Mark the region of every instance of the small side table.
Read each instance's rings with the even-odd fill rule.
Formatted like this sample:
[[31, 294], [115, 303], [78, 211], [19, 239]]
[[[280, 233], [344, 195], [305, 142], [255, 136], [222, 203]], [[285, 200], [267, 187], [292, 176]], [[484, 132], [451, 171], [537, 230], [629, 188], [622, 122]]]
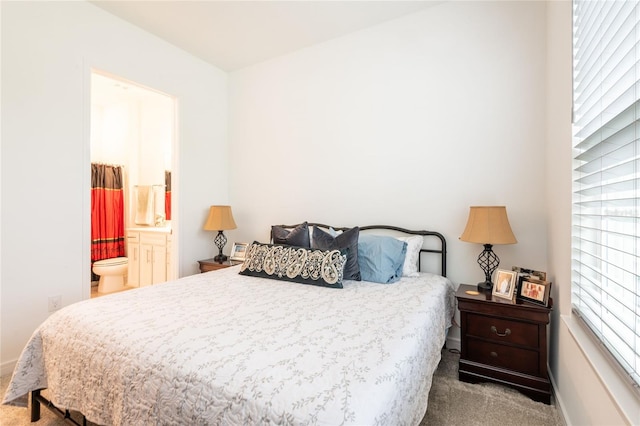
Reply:
[[201, 274], [202, 273], [217, 270], [240, 264], [243, 262], [229, 260], [221, 262], [215, 261], [212, 257], [211, 259], [201, 260], [198, 261]]
[[476, 286], [460, 285], [456, 295], [461, 319], [461, 355], [459, 363], [459, 380], [473, 383], [486, 381], [510, 386], [538, 401], [550, 404], [551, 388], [547, 368], [547, 327], [552, 306], [546, 307], [524, 302], [518, 303], [492, 296], [490, 292], [478, 292]]

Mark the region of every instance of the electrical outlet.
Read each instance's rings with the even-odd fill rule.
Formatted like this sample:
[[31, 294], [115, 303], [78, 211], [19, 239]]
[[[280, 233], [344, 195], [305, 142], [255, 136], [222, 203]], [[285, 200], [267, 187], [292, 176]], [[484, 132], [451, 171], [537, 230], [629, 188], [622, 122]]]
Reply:
[[62, 306], [62, 297], [61, 295], [58, 295], [54, 296], [50, 296], [48, 300], [48, 307], [49, 312], [53, 312], [59, 310]]

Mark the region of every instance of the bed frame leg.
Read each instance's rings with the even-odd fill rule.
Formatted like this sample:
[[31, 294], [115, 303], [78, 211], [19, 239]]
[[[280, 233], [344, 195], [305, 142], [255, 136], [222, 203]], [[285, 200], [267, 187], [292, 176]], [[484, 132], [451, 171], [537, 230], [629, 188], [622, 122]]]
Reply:
[[40, 418], [41, 414], [40, 407], [41, 405], [39, 400], [40, 394], [40, 390], [36, 390], [31, 392], [31, 422], [37, 422]]
[[31, 392], [32, 405], [31, 406], [31, 422], [36, 422], [40, 420], [41, 416], [41, 404], [43, 404], [54, 414], [62, 418], [64, 423], [79, 426], [87, 426], [87, 418], [82, 414], [82, 424], [76, 421], [71, 417], [71, 413], [68, 409], [62, 410], [57, 407], [48, 399], [41, 395], [41, 389], [39, 390], [35, 390]]

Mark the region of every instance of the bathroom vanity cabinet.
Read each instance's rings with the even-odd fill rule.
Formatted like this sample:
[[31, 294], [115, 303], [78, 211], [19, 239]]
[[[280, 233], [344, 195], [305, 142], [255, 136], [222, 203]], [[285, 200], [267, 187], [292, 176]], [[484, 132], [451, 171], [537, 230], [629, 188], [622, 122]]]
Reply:
[[140, 251], [139, 232], [135, 232], [127, 231], [127, 251], [128, 263], [127, 286], [135, 287], [139, 287]]
[[171, 258], [171, 234], [168, 232], [162, 232], [153, 230], [147, 231], [135, 230], [129, 230], [127, 234], [127, 243], [129, 263], [128, 280], [128, 286], [139, 287], [160, 283], [167, 281], [171, 276], [170, 262]]

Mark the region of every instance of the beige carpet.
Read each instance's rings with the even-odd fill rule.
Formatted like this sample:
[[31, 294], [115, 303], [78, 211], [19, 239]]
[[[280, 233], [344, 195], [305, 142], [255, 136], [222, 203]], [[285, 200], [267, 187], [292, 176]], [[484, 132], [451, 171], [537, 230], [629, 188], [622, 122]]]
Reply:
[[[457, 367], [459, 357], [456, 353], [444, 350], [441, 362], [435, 375], [429, 396], [428, 411], [420, 425], [455, 426], [485, 426], [489, 425], [514, 426], [538, 425], [543, 426], [563, 426], [564, 423], [555, 407], [533, 401], [515, 390], [492, 384], [470, 384], [457, 381]], [[29, 409], [0, 406], [0, 426], [31, 426]], [[34, 425], [41, 426], [58, 426], [64, 424], [63, 420], [52, 413], [43, 406], [41, 420]], [[0, 379], [0, 395], [4, 395], [10, 376], [5, 376]]]
[[458, 366], [459, 354], [445, 350], [442, 354], [442, 360], [434, 376], [432, 387], [430, 392], [427, 412], [420, 426], [430, 425], [465, 426], [486, 426], [490, 425], [511, 426], [564, 426], [564, 422], [559, 412], [554, 405], [549, 405], [535, 401], [513, 389], [491, 383], [473, 384], [458, 381]]

